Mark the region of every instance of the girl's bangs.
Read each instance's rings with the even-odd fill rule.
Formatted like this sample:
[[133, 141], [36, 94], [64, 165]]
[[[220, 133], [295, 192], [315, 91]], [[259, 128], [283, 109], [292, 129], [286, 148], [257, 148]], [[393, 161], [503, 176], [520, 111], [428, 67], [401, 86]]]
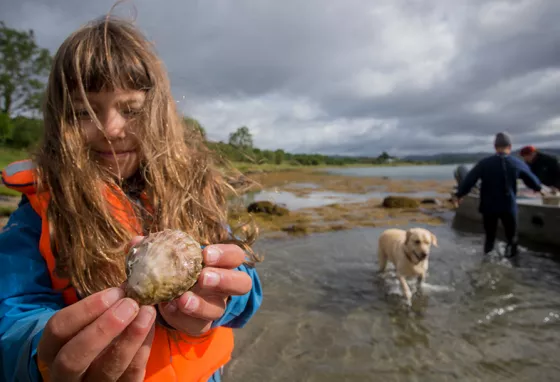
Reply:
[[76, 39], [77, 43], [73, 49], [66, 49], [66, 57], [62, 61], [64, 66], [63, 71], [65, 75], [68, 88], [73, 92], [80, 92], [81, 84], [86, 92], [112, 91], [116, 89], [131, 90], [149, 90], [153, 85], [153, 80], [144, 62], [148, 59], [143, 47], [135, 40], [133, 35], [123, 35], [122, 30], [118, 31], [107, 30], [106, 35], [103, 26], [86, 32], [86, 36], [80, 36]]

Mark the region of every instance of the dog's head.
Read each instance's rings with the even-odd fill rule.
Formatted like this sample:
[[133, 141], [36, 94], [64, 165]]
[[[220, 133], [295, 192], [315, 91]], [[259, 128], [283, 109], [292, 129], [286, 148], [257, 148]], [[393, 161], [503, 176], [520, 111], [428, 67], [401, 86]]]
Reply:
[[424, 261], [429, 255], [432, 246], [438, 247], [436, 236], [428, 230], [421, 228], [410, 228], [406, 233], [405, 247], [407, 251], [413, 255], [419, 261]]

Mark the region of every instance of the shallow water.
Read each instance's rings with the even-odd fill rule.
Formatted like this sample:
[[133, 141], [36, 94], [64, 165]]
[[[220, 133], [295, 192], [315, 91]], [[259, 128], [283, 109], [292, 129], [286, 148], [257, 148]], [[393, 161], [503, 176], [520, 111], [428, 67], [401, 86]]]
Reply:
[[560, 368], [560, 264], [549, 257], [524, 249], [517, 264], [482, 256], [482, 235], [454, 231], [450, 223], [442, 226], [429, 228], [438, 236], [439, 246], [432, 251], [426, 289], [423, 295], [414, 298], [412, 309], [407, 309], [402, 303], [400, 290], [391, 274], [384, 279], [376, 275], [376, 241], [382, 229], [362, 229], [334, 232], [287, 240], [263, 240], [255, 247], [267, 257], [258, 267], [265, 294], [264, 302], [259, 312], [245, 328], [237, 331], [234, 358], [226, 369], [226, 381], [433, 381], [557, 381]]

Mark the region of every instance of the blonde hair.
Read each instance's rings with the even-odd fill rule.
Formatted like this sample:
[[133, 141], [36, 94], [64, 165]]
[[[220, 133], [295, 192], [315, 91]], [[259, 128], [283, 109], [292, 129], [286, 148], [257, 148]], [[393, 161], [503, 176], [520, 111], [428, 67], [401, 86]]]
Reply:
[[176, 109], [165, 69], [148, 41], [129, 21], [107, 17], [89, 23], [71, 34], [62, 44], [56, 54], [48, 83], [44, 112], [44, 136], [35, 158], [38, 169], [38, 190], [49, 190], [51, 196], [47, 213], [50, 226], [51, 244], [56, 261], [56, 273], [61, 277], [69, 278], [71, 285], [83, 296], [120, 284], [125, 280], [125, 253], [131, 237], [142, 232], [132, 233], [128, 225], [116, 218], [102, 190], [106, 187], [116, 190], [126, 187], [126, 181], [116, 179], [90, 158], [84, 135], [74, 108], [73, 97], [80, 96], [91, 115], [95, 115], [87, 101], [86, 92], [112, 91], [116, 89], [145, 91], [146, 98], [142, 112], [138, 119], [138, 138], [141, 153], [140, 176], [151, 209], [147, 210], [131, 203], [124, 192], [113, 193], [125, 204], [131, 206], [146, 233], [167, 229], [179, 229], [189, 233], [203, 245], [228, 242], [239, 244], [248, 254], [247, 264], [251, 266], [261, 260], [250, 248], [256, 237], [256, 230], [242, 230], [249, 233], [243, 239], [232, 239], [227, 229], [227, 194], [232, 190], [223, 177], [198, 131], [188, 128]]

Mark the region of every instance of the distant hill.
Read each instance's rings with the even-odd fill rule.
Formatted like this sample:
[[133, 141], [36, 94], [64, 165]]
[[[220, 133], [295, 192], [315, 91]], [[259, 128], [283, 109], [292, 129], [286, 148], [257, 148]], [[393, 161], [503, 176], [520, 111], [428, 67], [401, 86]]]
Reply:
[[[475, 153], [441, 153], [430, 155], [412, 155], [404, 157], [403, 159], [410, 161], [428, 162], [444, 164], [474, 163], [487, 156], [492, 154], [492, 152], [477, 152]], [[540, 150], [546, 153], [555, 155], [560, 157], [560, 148], [542, 148]], [[518, 154], [519, 150], [514, 153]]]

